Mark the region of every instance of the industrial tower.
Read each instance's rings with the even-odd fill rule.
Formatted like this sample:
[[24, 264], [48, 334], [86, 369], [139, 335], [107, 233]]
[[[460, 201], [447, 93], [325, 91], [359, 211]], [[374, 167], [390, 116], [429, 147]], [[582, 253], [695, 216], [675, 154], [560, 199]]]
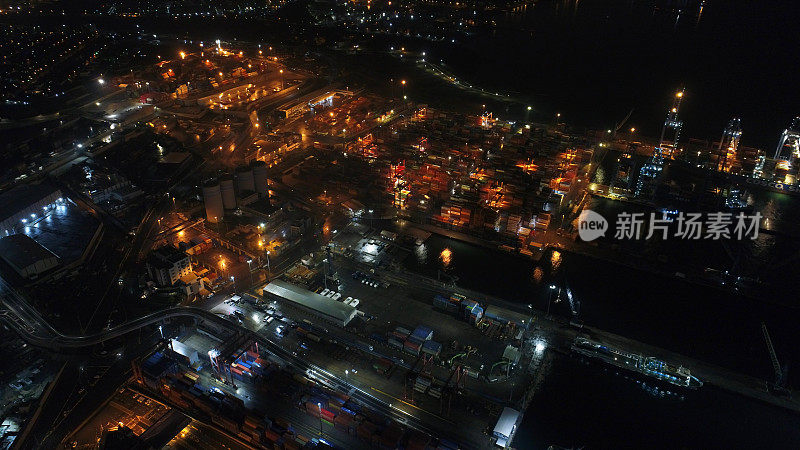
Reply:
[[791, 184], [795, 184], [797, 176], [798, 168], [796, 162], [800, 154], [800, 117], [795, 117], [792, 121], [789, 127], [782, 132], [775, 154], [775, 167], [774, 178], [782, 183]]
[[775, 154], [775, 159], [785, 161], [791, 166], [794, 161], [800, 154], [800, 117], [795, 117], [792, 121], [789, 127], [782, 132]]
[[[672, 159], [675, 151], [683, 123], [678, 118], [678, 113], [685, 89], [681, 88], [674, 96], [672, 106], [669, 110], [663, 126], [660, 140], [658, 145], [654, 150], [653, 156], [640, 168], [634, 193], [638, 197], [652, 199], [655, 194], [657, 181], [663, 169], [665, 158]], [[668, 130], [675, 133], [671, 142], [665, 141], [665, 137]]]
[[[672, 158], [675, 149], [676, 149], [683, 123], [678, 117], [678, 113], [685, 90], [685, 88], [681, 88], [674, 96], [673, 103], [667, 114], [667, 116], [664, 122], [658, 148], [656, 151], [659, 152], [662, 157]], [[664, 141], [668, 130], [674, 133], [672, 141], [668, 143]]]
[[741, 122], [740, 118], [732, 118], [724, 130], [718, 149], [718, 153], [720, 156], [717, 171], [730, 172], [737, 160], [738, 152], [738, 147], [742, 133]]

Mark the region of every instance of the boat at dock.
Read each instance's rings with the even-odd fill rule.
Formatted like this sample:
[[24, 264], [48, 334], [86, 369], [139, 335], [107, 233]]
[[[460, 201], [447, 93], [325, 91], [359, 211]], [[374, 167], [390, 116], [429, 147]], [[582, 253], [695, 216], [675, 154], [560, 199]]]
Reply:
[[571, 347], [572, 351], [578, 354], [603, 361], [608, 364], [651, 378], [673, 385], [690, 389], [698, 389], [703, 385], [702, 381], [691, 375], [690, 370], [682, 366], [675, 366], [659, 359], [632, 353], [595, 341], [582, 337], [577, 337]]

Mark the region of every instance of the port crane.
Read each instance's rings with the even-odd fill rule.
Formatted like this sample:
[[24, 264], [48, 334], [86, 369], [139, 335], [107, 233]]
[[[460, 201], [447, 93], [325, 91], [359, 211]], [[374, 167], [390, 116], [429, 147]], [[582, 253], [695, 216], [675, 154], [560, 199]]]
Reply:
[[632, 108], [628, 113], [619, 123], [615, 124], [614, 129], [613, 137], [616, 137], [616, 133], [624, 126], [630, 118], [633, 112], [634, 112], [634, 108]]
[[779, 362], [774, 349], [766, 324], [762, 320], [761, 325], [761, 329], [773, 367], [775, 374], [775, 381], [770, 387], [773, 393], [786, 395], [790, 394], [788, 390], [785, 386], [787, 372], [787, 368], [782, 368]]

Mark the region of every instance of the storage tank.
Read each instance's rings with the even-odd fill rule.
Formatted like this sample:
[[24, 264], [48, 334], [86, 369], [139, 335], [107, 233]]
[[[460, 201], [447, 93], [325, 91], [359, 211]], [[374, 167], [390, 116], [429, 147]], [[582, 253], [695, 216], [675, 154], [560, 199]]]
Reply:
[[202, 190], [207, 219], [208, 220], [213, 223], [217, 223], [222, 220], [224, 215], [223, 200], [221, 192], [220, 183], [216, 180], [210, 180], [203, 185]]
[[263, 161], [257, 160], [253, 162], [252, 167], [254, 182], [255, 190], [258, 194], [259, 198], [263, 198], [268, 197], [268, 184], [267, 180], [268, 170], [266, 163]]
[[235, 194], [233, 176], [227, 175], [221, 179], [220, 186], [224, 208], [229, 210], [230, 209], [236, 209], [236, 196]]
[[249, 167], [243, 166], [236, 169], [238, 191], [240, 195], [245, 192], [255, 192], [254, 180], [254, 176], [253, 169]]

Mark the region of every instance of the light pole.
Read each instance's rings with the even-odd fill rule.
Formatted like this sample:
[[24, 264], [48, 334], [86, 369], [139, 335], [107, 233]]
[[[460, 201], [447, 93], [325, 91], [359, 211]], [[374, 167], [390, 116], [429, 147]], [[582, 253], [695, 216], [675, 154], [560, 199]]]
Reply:
[[281, 89], [282, 90], [284, 89], [283, 72], [284, 72], [283, 69], [280, 69], [279, 72], [280, 73]]
[[319, 416], [320, 432], [320, 436], [322, 433], [322, 422], [321, 407], [321, 403], [317, 403], [317, 404], [319, 411]]
[[268, 268], [268, 274], [267, 278], [269, 282], [270, 279], [271, 277], [270, 258], [269, 260], [270, 250], [266, 251], [267, 264]]
[[405, 101], [407, 97], [406, 96], [405, 90], [406, 80], [401, 80], [402, 90], [403, 94], [403, 98]]
[[527, 306], [531, 311], [531, 313], [527, 328], [528, 329], [530, 329], [530, 325], [532, 324], [533, 320], [533, 306], [532, 304], [528, 304]]
[[556, 287], [555, 285], [551, 285], [549, 286], [550, 290], [548, 299], [547, 312], [548, 317], [550, 313], [550, 306], [552, 299], [552, 295]]
[[253, 282], [252, 273], [251, 262], [252, 264], [252, 259], [248, 259], [247, 261], [250, 274], [251, 285], [252, 287]]

